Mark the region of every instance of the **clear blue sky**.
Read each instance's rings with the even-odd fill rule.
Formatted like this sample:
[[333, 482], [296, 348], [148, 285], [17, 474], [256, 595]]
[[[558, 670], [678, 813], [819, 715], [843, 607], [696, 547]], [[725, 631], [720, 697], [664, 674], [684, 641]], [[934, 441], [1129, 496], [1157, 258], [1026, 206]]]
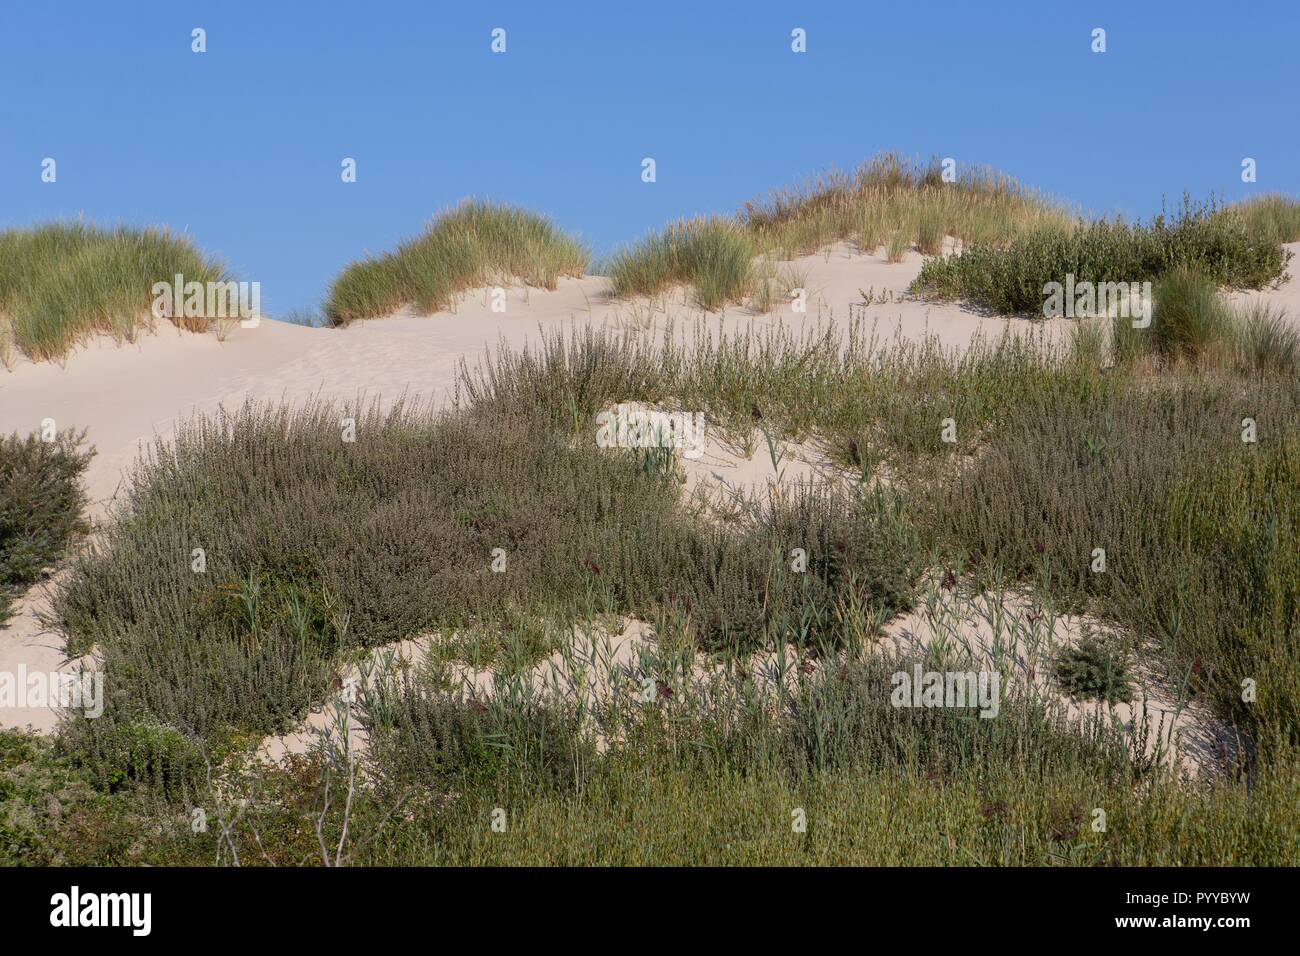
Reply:
[[[418, 232], [432, 213], [469, 195], [516, 203], [548, 214], [603, 253], [679, 215], [733, 211], [742, 201], [832, 165], [848, 167], [884, 148], [993, 166], [1090, 210], [1149, 217], [1163, 196], [1300, 192], [1299, 4], [1297, 0], [905, 3], [712, 2], [578, 3], [311, 2], [55, 2], [3, 0], [0, 20], [0, 227], [84, 215], [99, 223], [164, 224], [184, 229], [243, 278], [261, 281], [264, 306], [272, 313], [317, 306], [342, 265]], [[647, 155], [658, 161], [658, 182], [642, 184], [639, 163]], [[340, 182], [340, 161], [349, 155], [358, 162], [358, 183]], [[507, 30], [507, 53], [494, 56], [488, 48], [493, 27]], [[207, 30], [208, 53], [192, 54], [190, 32], [197, 25]], [[58, 183], [40, 182], [41, 160], [57, 159]], [[807, 30], [807, 54], [790, 52], [792, 28]], [[1107, 53], [1090, 52], [1092, 28], [1107, 29]], [[1257, 159], [1258, 183], [1241, 183], [1240, 162]]]

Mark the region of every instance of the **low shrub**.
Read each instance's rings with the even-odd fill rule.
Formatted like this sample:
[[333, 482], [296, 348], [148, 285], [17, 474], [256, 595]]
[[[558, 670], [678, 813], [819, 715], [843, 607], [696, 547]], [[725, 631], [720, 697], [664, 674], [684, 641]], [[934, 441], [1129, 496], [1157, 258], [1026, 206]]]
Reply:
[[1111, 704], [1131, 701], [1133, 694], [1128, 663], [1124, 655], [1097, 635], [1089, 633], [1075, 645], [1060, 652], [1055, 663], [1055, 676], [1061, 688], [1072, 697], [1097, 700]]
[[1252, 231], [1250, 221], [1232, 207], [1220, 208], [1214, 204], [1196, 205], [1186, 198], [1180, 212], [1171, 218], [1162, 213], [1147, 225], [1101, 220], [1070, 229], [1051, 224], [1015, 238], [1006, 245], [975, 245], [954, 256], [927, 260], [912, 287], [913, 292], [935, 299], [962, 299], [1000, 314], [1042, 316], [1047, 283], [1065, 283], [1068, 274], [1078, 283], [1139, 282], [1156, 281], [1177, 266], [1194, 270], [1218, 287], [1260, 288], [1281, 278], [1293, 254], [1283, 249], [1272, 235]]
[[80, 479], [94, 452], [82, 449], [84, 434], [66, 430], [47, 442], [35, 433], [23, 439], [16, 434], [0, 438], [0, 624], [7, 618], [9, 604], [16, 591], [35, 583], [42, 572], [59, 558], [77, 534], [85, 530], [82, 512], [85, 501]]

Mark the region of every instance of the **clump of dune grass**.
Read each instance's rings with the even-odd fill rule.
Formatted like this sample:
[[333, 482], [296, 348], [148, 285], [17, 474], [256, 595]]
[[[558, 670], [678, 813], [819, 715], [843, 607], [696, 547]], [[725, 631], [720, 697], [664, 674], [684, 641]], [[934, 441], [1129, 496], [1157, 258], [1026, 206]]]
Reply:
[[748, 202], [735, 217], [711, 217], [679, 222], [616, 254], [603, 270], [611, 279], [615, 296], [654, 295], [676, 285], [692, 286], [699, 306], [710, 310], [750, 297], [754, 257], [761, 254], [783, 260], [814, 253], [835, 242], [856, 238], [860, 251], [872, 251], [884, 240], [890, 244], [889, 262], [902, 261], [899, 251], [919, 242], [925, 255], [939, 255], [948, 234], [967, 241], [977, 235], [1005, 237], [1048, 224], [1064, 229], [1072, 228], [1072, 219], [1060, 205], [1035, 194], [1009, 178], [985, 169], [967, 169], [948, 182], [937, 160], [923, 165], [886, 152], [849, 173], [830, 171], [796, 186], [777, 190], [764, 199]]
[[863, 211], [857, 234], [857, 246], [860, 254], [872, 254], [883, 240], [886, 233], [886, 228], [883, 210], [873, 206]]
[[1154, 304], [1149, 332], [1153, 350], [1166, 359], [1183, 358], [1194, 360], [1201, 358], [1214, 346], [1228, 340], [1231, 319], [1229, 310], [1219, 296], [1215, 284], [1193, 265], [1179, 264], [1167, 273], [1154, 287]]
[[1234, 308], [1223, 300], [1214, 285], [1196, 266], [1177, 265], [1155, 284], [1151, 325], [1137, 329], [1129, 319], [1117, 316], [1113, 321], [1114, 358], [1121, 363], [1149, 356], [1165, 363], [1183, 361], [1226, 368], [1236, 367], [1248, 371], [1287, 374], [1300, 368], [1300, 332], [1290, 323], [1284, 311], [1257, 300]]
[[[159, 229], [119, 227], [110, 230], [83, 223], [59, 223], [0, 232], [0, 340], [0, 358], [11, 344], [34, 361], [56, 359], [95, 334], [106, 334], [130, 342], [140, 330], [153, 327], [153, 285], [159, 282], [173, 283], [179, 273], [185, 282], [223, 282], [229, 279], [223, 267], [194, 248], [186, 238]], [[199, 317], [178, 319], [177, 323], [196, 331], [207, 330], [210, 320]]]
[[1063, 206], [1030, 190], [1005, 175], [979, 167], [968, 167], [948, 181], [938, 160], [922, 163], [884, 152], [848, 173], [831, 170], [795, 186], [776, 190], [765, 199], [746, 203], [738, 218], [753, 233], [759, 246], [787, 257], [812, 253], [832, 242], [867, 233], [866, 244], [874, 244], [882, 222], [908, 223], [908, 242], [920, 241], [923, 229], [925, 248], [941, 250], [945, 235], [968, 239], [976, 231], [976, 221], [996, 220], [1006, 233], [1017, 233], [1049, 222], [1067, 228], [1072, 220]]
[[1290, 197], [1279, 194], [1271, 194], [1233, 204], [1229, 208], [1241, 216], [1251, 233], [1267, 237], [1278, 243], [1300, 242], [1300, 203]]
[[943, 251], [946, 224], [943, 215], [942, 207], [930, 207], [922, 210], [917, 219], [917, 246], [922, 255], [933, 256], [941, 255]]
[[561, 232], [550, 220], [524, 210], [487, 202], [468, 201], [434, 219], [422, 235], [400, 245], [396, 251], [350, 264], [334, 281], [324, 306], [325, 318], [333, 325], [387, 315], [409, 305], [427, 313], [453, 308], [457, 293], [490, 283], [517, 280], [546, 289], [554, 289], [561, 276], [582, 276], [590, 259], [588, 250], [580, 241]]
[[[101, 670], [115, 688], [104, 716], [75, 725], [80, 748], [108, 780], [123, 770], [120, 757], [143, 739], [140, 721], [187, 729], [210, 743], [240, 732], [275, 733], [326, 692], [331, 670], [344, 655], [428, 633], [517, 632], [544, 621], [556, 631], [601, 614], [635, 614], [649, 619], [666, 606], [683, 615], [703, 648], [735, 651], [770, 644], [777, 633], [794, 643], [835, 645], [841, 638], [841, 606], [870, 606], [886, 618], [906, 606], [917, 573], [917, 541], [895, 496], [834, 494], [805, 489], [774, 502], [751, 502], [730, 525], [695, 524], [684, 509], [675, 470], [625, 450], [597, 447], [594, 428], [575, 435], [548, 416], [550, 404], [520, 417], [480, 413], [439, 416], [400, 405], [387, 412], [314, 405], [298, 410], [249, 406], [235, 414], [197, 420], [143, 461], [103, 534], [71, 562], [53, 603], [71, 654], [98, 648]], [[798, 546], [809, 555], [806, 572], [791, 573], [782, 555]], [[355, 442], [344, 439], [345, 418], [355, 424]]]
[[769, 268], [758, 268], [753, 279], [753, 288], [746, 300], [752, 310], [759, 313], [767, 313], [771, 311], [775, 303], [774, 291], [773, 287], [776, 277], [770, 273]]
[[718, 218], [679, 221], [660, 233], [653, 233], [637, 244], [614, 254], [601, 270], [610, 280], [614, 296], [657, 295], [675, 286], [690, 285], [699, 308], [710, 311], [745, 297], [756, 281], [753, 260], [757, 250], [747, 233], [732, 221]]
[[1256, 301], [1234, 311], [1235, 334], [1240, 362], [1244, 367], [1266, 372], [1283, 373], [1295, 373], [1300, 370], [1300, 331], [1289, 319], [1284, 310]]
[[886, 248], [886, 256], [888, 261], [892, 263], [902, 262], [911, 248], [911, 238], [912, 230], [903, 224], [895, 227], [890, 232]]
[[66, 431], [47, 441], [35, 434], [23, 438], [16, 434], [0, 438], [0, 624], [6, 618], [10, 600], [18, 590], [35, 582], [46, 568], [59, 558], [77, 534], [84, 530], [81, 512], [86, 500], [79, 481], [94, 451], [82, 449], [84, 434]]

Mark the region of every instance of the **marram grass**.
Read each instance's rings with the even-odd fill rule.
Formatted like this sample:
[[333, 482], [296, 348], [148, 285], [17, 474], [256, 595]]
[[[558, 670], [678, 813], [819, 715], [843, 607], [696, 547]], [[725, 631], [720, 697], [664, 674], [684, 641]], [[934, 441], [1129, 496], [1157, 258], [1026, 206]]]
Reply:
[[333, 325], [388, 315], [408, 305], [427, 313], [453, 308], [458, 293], [493, 282], [520, 280], [540, 288], [554, 289], [560, 276], [582, 276], [589, 261], [589, 252], [580, 241], [563, 233], [549, 220], [528, 211], [482, 201], [468, 201], [434, 219], [423, 234], [400, 245], [397, 250], [350, 264], [334, 281], [324, 307], [326, 319]]
[[[191, 245], [187, 238], [163, 230], [120, 227], [109, 230], [82, 223], [59, 223], [0, 232], [0, 361], [10, 365], [14, 348], [34, 360], [57, 359], [94, 334], [107, 334], [121, 341], [131, 341], [140, 330], [153, 327], [152, 290], [156, 282], [173, 282], [176, 275], [203, 283], [228, 280], [224, 268]], [[208, 326], [203, 319], [185, 319], [186, 327], [201, 330]]]

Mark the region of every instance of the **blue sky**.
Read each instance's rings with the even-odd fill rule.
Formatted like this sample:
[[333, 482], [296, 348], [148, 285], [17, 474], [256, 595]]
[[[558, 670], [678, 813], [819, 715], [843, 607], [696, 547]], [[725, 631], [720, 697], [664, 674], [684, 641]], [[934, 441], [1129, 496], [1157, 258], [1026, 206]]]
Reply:
[[[417, 233], [432, 214], [467, 195], [506, 201], [548, 214], [603, 253], [679, 215], [732, 211], [743, 201], [832, 165], [847, 168], [883, 149], [990, 165], [1092, 211], [1149, 217], [1163, 197], [1300, 193], [1300, 75], [1294, 58], [1300, 15], [1297, 0], [983, 3], [626, 3], [258, 2], [6, 2], [0, 8], [0, 227], [85, 215], [100, 224], [165, 224], [184, 229], [242, 278], [261, 281], [264, 307], [273, 314], [318, 305], [337, 271], [349, 261]], [[1242, 157], [1258, 161], [1258, 183], [1240, 182]], [[340, 182], [342, 158], [357, 159], [358, 182]], [[791, 53], [790, 30], [807, 30], [807, 54]], [[492, 28], [507, 30], [507, 53], [489, 51]], [[207, 53], [190, 52], [192, 28], [207, 30]], [[657, 183], [640, 181], [644, 156], [657, 159]], [[1108, 31], [1104, 55], [1089, 50], [1094, 26]], [[56, 184], [39, 179], [45, 156], [58, 160]]]

